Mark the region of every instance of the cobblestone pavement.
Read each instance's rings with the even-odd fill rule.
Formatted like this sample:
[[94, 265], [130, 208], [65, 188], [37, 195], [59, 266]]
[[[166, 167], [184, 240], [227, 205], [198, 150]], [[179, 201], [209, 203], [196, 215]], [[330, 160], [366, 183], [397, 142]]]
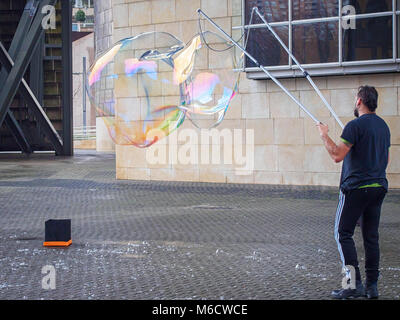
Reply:
[[[338, 197], [336, 188], [296, 187], [252, 185], [134, 181], [115, 181], [115, 160], [113, 155], [80, 150], [73, 158], [59, 158], [49, 155], [35, 155], [28, 159], [18, 155], [5, 157], [0, 155], [0, 299], [329, 299], [329, 292], [341, 285], [339, 256], [333, 236], [334, 218]], [[381, 279], [379, 286], [382, 299], [400, 299], [400, 191], [391, 190], [384, 202], [381, 225]], [[45, 219], [72, 218], [72, 247], [60, 249], [43, 247]], [[56, 270], [56, 290], [43, 290], [41, 284], [43, 275], [41, 271], [44, 265], [53, 265]], [[355, 236], [363, 274], [363, 251], [360, 232], [358, 227]]]

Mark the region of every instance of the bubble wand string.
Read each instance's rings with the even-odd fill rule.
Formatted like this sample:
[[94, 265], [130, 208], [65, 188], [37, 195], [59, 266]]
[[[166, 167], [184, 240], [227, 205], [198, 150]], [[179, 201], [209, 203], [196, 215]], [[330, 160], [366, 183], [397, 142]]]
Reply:
[[343, 124], [331, 106], [324, 97], [319, 89], [314, 82], [309, 74], [301, 65], [295, 57], [275, 31], [273, 29], [269, 23], [268, 23], [264, 17], [259, 11], [257, 7], [253, 7], [252, 12], [253, 13], [254, 12], [260, 17], [263, 22], [274, 36], [296, 64], [319, 96], [325, 105], [329, 110], [337, 122], [341, 127], [343, 130], [344, 126]]
[[[216, 52], [223, 52], [231, 49], [236, 46], [233, 44], [227, 46], [229, 47], [222, 49], [217, 49], [212, 47], [206, 40], [204, 34], [206, 33], [203, 29], [202, 24], [201, 26], [201, 21], [200, 14], [198, 20], [198, 25], [200, 37], [205, 46], [210, 50]], [[244, 45], [245, 50], [247, 48], [247, 44], [249, 37], [250, 30], [249, 28], [246, 35], [245, 31], [241, 36], [236, 42], [240, 42], [244, 38], [245, 38]], [[232, 99], [238, 91], [238, 86], [240, 79], [240, 72], [238, 72], [237, 79], [235, 86], [232, 92], [232, 94], [229, 100], [233, 100]], [[244, 71], [244, 56], [246, 56], [242, 53], [240, 57], [240, 61], [239, 64], [242, 65], [242, 71]], [[218, 112], [219, 114], [219, 118], [224, 117], [227, 110], [229, 106], [229, 102], [224, 109], [222, 114]], [[250, 16], [249, 24], [252, 24], [253, 19], [254, 15], [254, 9], [251, 13], [251, 18]], [[213, 127], [217, 126], [219, 123], [218, 121]], [[193, 121], [193, 123], [197, 128], [197, 126]]]
[[270, 77], [274, 82], [276, 84], [301, 108], [304, 112], [318, 124], [322, 123], [304, 106], [304, 105], [285, 88], [279, 80], [275, 77], [262, 65], [249, 53], [239, 44], [234, 40], [220, 27], [200, 9], [196, 10], [200, 16], [201, 15], [207, 20], [219, 31], [229, 40], [241, 51], [251, 60], [255, 63], [257, 67], [258, 67]]

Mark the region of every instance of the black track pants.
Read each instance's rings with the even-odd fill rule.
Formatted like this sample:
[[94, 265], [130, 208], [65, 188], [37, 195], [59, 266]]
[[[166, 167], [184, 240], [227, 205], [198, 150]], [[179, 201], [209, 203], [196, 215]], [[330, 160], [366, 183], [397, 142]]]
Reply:
[[343, 266], [352, 265], [356, 271], [356, 279], [361, 280], [357, 256], [357, 253], [353, 239], [353, 236], [357, 221], [361, 216], [361, 228], [363, 237], [365, 252], [365, 266], [367, 283], [373, 283], [378, 280], [379, 272], [379, 235], [378, 230], [382, 203], [386, 194], [386, 189], [379, 187], [367, 187], [369, 188], [357, 189], [345, 192], [341, 191], [336, 215], [335, 228], [335, 237]]

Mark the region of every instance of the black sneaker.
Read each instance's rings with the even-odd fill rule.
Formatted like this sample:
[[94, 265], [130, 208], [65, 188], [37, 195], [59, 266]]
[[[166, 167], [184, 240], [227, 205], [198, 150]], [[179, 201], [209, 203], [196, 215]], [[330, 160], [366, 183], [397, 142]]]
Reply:
[[371, 284], [366, 284], [366, 295], [367, 299], [378, 299], [379, 297], [378, 289], [377, 287], [377, 283], [373, 283]]
[[361, 297], [365, 297], [365, 289], [361, 281], [357, 281], [356, 284], [356, 289], [344, 289], [336, 290], [332, 291], [331, 295], [333, 299], [341, 299], [343, 300], [348, 299], [352, 299]]

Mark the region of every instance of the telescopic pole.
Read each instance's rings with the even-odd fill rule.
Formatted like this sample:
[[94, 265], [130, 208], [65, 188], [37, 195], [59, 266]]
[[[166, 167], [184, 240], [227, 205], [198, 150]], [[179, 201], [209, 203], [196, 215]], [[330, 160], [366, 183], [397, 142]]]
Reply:
[[327, 107], [342, 129], [345, 127], [333, 109], [322, 94], [321, 92], [314, 82], [309, 74], [301, 65], [295, 57], [271, 26], [266, 20], [262, 14], [259, 11], [257, 7], [253, 7], [253, 9], [252, 10], [256, 12], [263, 22], [282, 46], [299, 68], [317, 93], [325, 105]]
[[299, 107], [311, 118], [318, 124], [321, 123], [304, 105], [285, 88], [279, 80], [275, 77], [262, 65], [250, 54], [239, 44], [234, 40], [221, 28], [210, 18], [200, 9], [197, 10], [198, 14], [200, 14], [207, 20], [229, 40], [241, 51], [251, 60], [255, 63], [257, 67], [258, 67], [269, 76], [273, 82], [279, 86]]

